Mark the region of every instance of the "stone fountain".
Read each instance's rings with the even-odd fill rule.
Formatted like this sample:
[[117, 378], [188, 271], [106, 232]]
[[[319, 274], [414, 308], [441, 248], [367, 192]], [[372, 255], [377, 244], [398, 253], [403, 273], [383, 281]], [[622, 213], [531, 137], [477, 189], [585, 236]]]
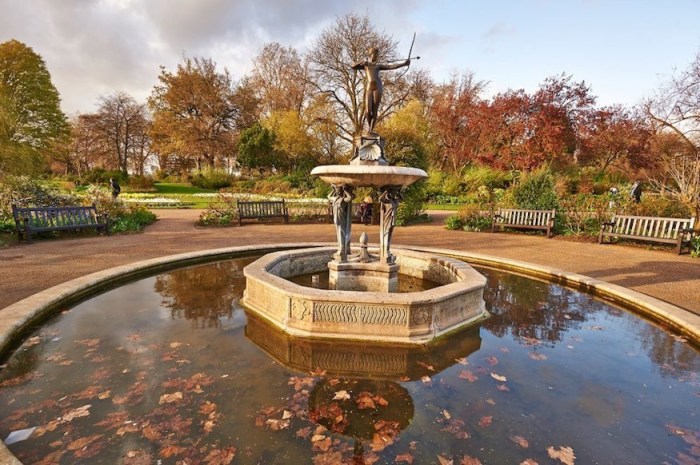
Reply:
[[[374, 129], [382, 88], [378, 70], [393, 69], [409, 63], [381, 64], [376, 61], [377, 53], [373, 48], [370, 61], [354, 64], [353, 69], [364, 69], [366, 78], [365, 95], [365, 119], [369, 127], [354, 139], [353, 156], [348, 165], [318, 166], [310, 172], [332, 186], [330, 199], [337, 236], [337, 249], [319, 248], [272, 253], [245, 267], [246, 288], [242, 302], [251, 311], [291, 335], [309, 337], [422, 344], [487, 317], [483, 299], [484, 277], [467, 264], [450, 258], [405, 250], [391, 251], [391, 241], [403, 189], [426, 176], [425, 171], [417, 168], [391, 166], [385, 157], [385, 141]], [[379, 248], [369, 248], [366, 232], [360, 239], [360, 247], [353, 250], [351, 242], [352, 226], [352, 204], [357, 187], [372, 187], [379, 191], [380, 217]], [[328, 275], [329, 290], [314, 289], [293, 283], [290, 278], [326, 271]], [[438, 287], [405, 293], [397, 293], [402, 275], [438, 283]]]

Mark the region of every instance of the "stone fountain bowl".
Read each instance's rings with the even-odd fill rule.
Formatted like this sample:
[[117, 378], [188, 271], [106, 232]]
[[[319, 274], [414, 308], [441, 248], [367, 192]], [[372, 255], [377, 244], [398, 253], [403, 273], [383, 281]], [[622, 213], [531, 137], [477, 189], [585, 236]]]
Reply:
[[317, 176], [327, 183], [338, 185], [345, 185], [375, 187], [390, 186], [408, 186], [420, 179], [427, 177], [426, 172], [421, 169], [409, 167], [386, 166], [378, 165], [325, 165], [316, 167], [311, 171], [311, 175]]

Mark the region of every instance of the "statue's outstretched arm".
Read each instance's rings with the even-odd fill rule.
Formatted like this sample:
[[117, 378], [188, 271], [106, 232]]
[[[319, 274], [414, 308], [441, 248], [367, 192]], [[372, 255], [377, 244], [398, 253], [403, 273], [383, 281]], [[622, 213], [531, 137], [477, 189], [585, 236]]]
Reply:
[[410, 59], [406, 59], [406, 60], [394, 62], [392, 63], [385, 63], [379, 64], [378, 63], [377, 68], [381, 70], [391, 70], [400, 68], [406, 66], [410, 65]]

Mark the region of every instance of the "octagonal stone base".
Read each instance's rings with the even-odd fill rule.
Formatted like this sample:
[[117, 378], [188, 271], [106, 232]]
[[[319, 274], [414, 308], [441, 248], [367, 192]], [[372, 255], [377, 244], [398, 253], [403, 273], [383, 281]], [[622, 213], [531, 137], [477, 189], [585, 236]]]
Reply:
[[446, 257], [399, 249], [393, 250], [400, 274], [437, 282], [440, 286], [420, 292], [399, 293], [323, 290], [300, 286], [286, 279], [299, 275], [324, 272], [335, 251], [333, 248], [313, 248], [271, 253], [245, 267], [246, 288], [241, 302], [251, 311], [289, 334], [298, 336], [336, 339], [423, 344], [439, 336], [486, 318], [488, 314], [484, 308], [483, 291], [486, 279], [466, 263]]

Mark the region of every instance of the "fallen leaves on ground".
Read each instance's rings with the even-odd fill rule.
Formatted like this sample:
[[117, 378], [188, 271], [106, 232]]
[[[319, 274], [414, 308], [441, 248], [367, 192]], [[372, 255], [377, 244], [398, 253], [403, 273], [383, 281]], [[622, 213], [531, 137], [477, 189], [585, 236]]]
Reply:
[[572, 448], [567, 446], [561, 446], [558, 450], [551, 446], [547, 448], [547, 450], [549, 457], [555, 459], [559, 460], [566, 465], [574, 465], [575, 456]]

